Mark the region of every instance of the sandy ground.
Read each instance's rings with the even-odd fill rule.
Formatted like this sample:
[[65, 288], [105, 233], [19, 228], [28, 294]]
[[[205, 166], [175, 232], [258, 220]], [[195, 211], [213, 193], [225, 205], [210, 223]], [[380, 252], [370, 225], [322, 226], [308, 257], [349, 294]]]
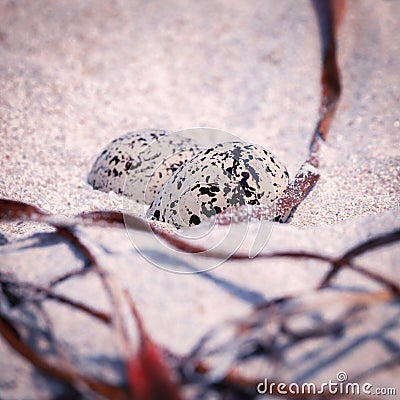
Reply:
[[[175, 130], [205, 125], [226, 130], [251, 142], [261, 144], [277, 155], [286, 165], [292, 178], [307, 156], [309, 141], [318, 117], [320, 64], [320, 40], [314, 11], [308, 1], [236, 1], [173, 2], [147, 1], [24, 1], [0, 1], [0, 197], [29, 202], [49, 212], [70, 215], [83, 211], [123, 208], [120, 196], [94, 191], [86, 182], [87, 173], [101, 148], [126, 131], [148, 128]], [[339, 34], [339, 58], [343, 87], [339, 108], [322, 152], [321, 179], [296, 212], [290, 224], [273, 228], [268, 249], [299, 249], [337, 255], [361, 241], [396, 228], [399, 224], [400, 98], [399, 1], [350, 1]], [[155, 268], [136, 252], [124, 231], [101, 228], [80, 228], [80, 235], [91, 247], [102, 263], [132, 294], [155, 340], [184, 355], [203, 333], [227, 319], [245, 315], [253, 305], [275, 297], [310, 290], [328, 268], [317, 261], [229, 262], [209, 273], [193, 276], [174, 275]], [[40, 227], [18, 223], [0, 225], [1, 268], [25, 280], [43, 284], [82, 264], [68, 244], [51, 236], [31, 236]], [[110, 332], [92, 326], [71, 311], [53, 304], [48, 307], [65, 341], [82, 367], [95, 373], [99, 367], [92, 359], [116, 355]], [[49, 398], [48, 382], [0, 341], [0, 397], [10, 399]], [[108, 305], [97, 280], [90, 276], [61, 284], [58, 290], [100, 307]], [[391, 245], [359, 260], [364, 264], [398, 281], [399, 246]], [[330, 377], [339, 367], [360, 373], [359, 361], [368, 353], [388, 358], [392, 352], [365, 345], [357, 356], [332, 365], [332, 369], [321, 371]], [[345, 273], [338, 281], [338, 287], [351, 286], [363, 291], [377, 286]], [[389, 384], [396, 371], [377, 377], [377, 383]], [[96, 340], [90, 340], [90, 332], [99, 329]], [[399, 335], [390, 332], [399, 349]], [[371, 329], [376, 321], [372, 318], [365, 330]]]

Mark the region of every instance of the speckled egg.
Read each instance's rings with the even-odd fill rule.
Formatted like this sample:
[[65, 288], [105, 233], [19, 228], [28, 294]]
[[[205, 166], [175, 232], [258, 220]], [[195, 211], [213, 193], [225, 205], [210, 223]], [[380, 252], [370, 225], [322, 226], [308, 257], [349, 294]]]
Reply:
[[97, 158], [88, 176], [88, 182], [96, 189], [106, 192], [113, 191], [119, 194], [123, 194], [131, 199], [144, 204], [150, 204], [163, 185], [183, 163], [199, 151], [199, 147], [191, 138], [175, 135], [167, 130], [148, 130], [130, 132], [112, 141], [101, 153]]
[[232, 206], [248, 204], [267, 204], [272, 202], [283, 193], [288, 184], [288, 172], [281, 162], [272, 153], [260, 146], [238, 142], [230, 142], [217, 145], [200, 152], [180, 167], [166, 182], [155, 198], [147, 213], [149, 218], [169, 223], [179, 228], [197, 225], [214, 215]]

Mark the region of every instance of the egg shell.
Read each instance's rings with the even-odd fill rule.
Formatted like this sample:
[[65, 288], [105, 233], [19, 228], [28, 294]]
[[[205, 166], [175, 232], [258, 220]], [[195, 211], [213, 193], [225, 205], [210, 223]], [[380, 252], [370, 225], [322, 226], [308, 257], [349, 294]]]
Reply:
[[230, 142], [217, 145], [200, 152], [184, 164], [167, 180], [149, 208], [147, 215], [150, 218], [171, 224], [178, 228], [193, 226], [232, 206], [248, 204], [269, 204], [282, 194], [288, 184], [288, 172], [282, 163], [269, 151], [258, 145], [235, 142]]
[[88, 182], [96, 189], [106, 192], [113, 191], [122, 194], [139, 203], [150, 204], [163, 185], [182, 164], [198, 152], [198, 146], [189, 138], [183, 137], [164, 130], [150, 129], [146, 130], [130, 132], [112, 141], [101, 153], [97, 158], [88, 176]]

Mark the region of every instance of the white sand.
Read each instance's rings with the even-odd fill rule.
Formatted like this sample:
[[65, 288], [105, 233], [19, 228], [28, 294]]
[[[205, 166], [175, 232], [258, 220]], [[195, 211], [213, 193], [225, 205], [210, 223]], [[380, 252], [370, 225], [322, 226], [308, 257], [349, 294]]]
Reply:
[[[270, 2], [140, 2], [118, 1], [0, 2], [0, 196], [31, 203], [49, 212], [71, 215], [82, 211], [123, 208], [120, 196], [94, 191], [86, 182], [86, 176], [98, 152], [111, 140], [127, 131], [152, 127], [175, 130], [197, 126], [208, 126], [223, 129], [270, 149], [286, 164], [292, 178], [308, 153], [308, 146], [317, 118], [319, 99], [320, 53], [317, 22], [309, 1], [295, 7], [291, 1]], [[400, 159], [399, 64], [400, 2], [371, 2], [351, 1], [339, 34], [339, 61], [342, 73], [343, 91], [338, 110], [322, 153], [321, 179], [307, 198], [298, 208], [289, 226], [278, 226], [273, 232], [270, 245], [277, 249], [297, 248], [335, 255], [369, 237], [394, 229], [398, 224]], [[154, 339], [180, 353], [186, 353], [204, 332], [228, 318], [241, 316], [262, 300], [311, 289], [327, 269], [317, 261], [230, 262], [206, 275], [184, 276], [167, 273], [152, 266], [135, 252], [125, 232], [113, 229], [86, 228], [80, 230], [82, 237], [98, 256], [103, 266], [114, 273], [121, 285], [129, 288]], [[43, 284], [81, 264], [66, 243], [44, 238], [45, 247], [24, 247], [40, 239], [28, 237], [39, 228], [28, 224], [2, 224], [0, 228], [1, 242], [9, 241], [0, 254], [1, 271], [11, 271], [21, 279]], [[98, 333], [98, 340], [91, 340], [97, 328], [86, 324], [84, 330], [71, 323], [78, 315], [53, 304], [50, 309], [66, 342], [70, 341], [82, 368], [97, 372], [95, 363], [85, 356], [116, 351], [109, 332]], [[30, 368], [0, 341], [0, 397], [10, 399], [28, 398], [31, 392], [46, 397], [47, 383], [31, 373]], [[95, 279], [88, 277], [62, 284], [60, 291], [98, 306], [107, 304]], [[399, 246], [392, 245], [362, 258], [364, 264], [398, 280]], [[339, 367], [359, 372], [359, 361], [374, 350], [366, 345], [352, 362], [348, 360]], [[338, 282], [370, 289], [377, 286], [352, 276]], [[386, 382], [395, 375], [386, 374], [375, 382]], [[373, 329], [372, 319], [365, 329]]]

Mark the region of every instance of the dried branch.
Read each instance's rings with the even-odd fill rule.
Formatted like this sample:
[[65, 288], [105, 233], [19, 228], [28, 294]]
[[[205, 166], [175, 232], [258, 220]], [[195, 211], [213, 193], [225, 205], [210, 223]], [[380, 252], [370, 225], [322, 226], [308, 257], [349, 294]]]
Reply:
[[140, 340], [140, 344], [137, 353], [130, 356], [127, 362], [127, 369], [128, 381], [132, 392], [135, 398], [146, 400], [179, 400], [181, 399], [177, 385], [171, 380], [171, 373], [164, 361], [162, 353], [150, 338], [144, 326], [143, 322], [129, 293], [125, 290], [125, 294], [133, 316], [137, 324]]
[[42, 300], [49, 299], [54, 300], [83, 312], [95, 318], [108, 324], [111, 320], [111, 317], [107, 314], [101, 311], [96, 310], [82, 303], [69, 298], [63, 295], [58, 294], [49, 288], [26, 282], [19, 281], [7, 274], [2, 273], [0, 272], [0, 286], [9, 301], [10, 305], [14, 306], [35, 300], [35, 301], [39, 300], [33, 296], [38, 295], [42, 297]]
[[109, 384], [81, 374], [72, 366], [61, 363], [60, 360], [54, 363], [49, 362], [25, 343], [19, 333], [17, 328], [13, 322], [5, 316], [0, 313], [0, 333], [6, 342], [19, 354], [31, 362], [35, 366], [47, 374], [75, 388], [77, 382], [84, 382], [86, 386], [96, 393], [107, 399], [118, 400], [126, 400], [128, 397], [126, 390], [120, 387]]

